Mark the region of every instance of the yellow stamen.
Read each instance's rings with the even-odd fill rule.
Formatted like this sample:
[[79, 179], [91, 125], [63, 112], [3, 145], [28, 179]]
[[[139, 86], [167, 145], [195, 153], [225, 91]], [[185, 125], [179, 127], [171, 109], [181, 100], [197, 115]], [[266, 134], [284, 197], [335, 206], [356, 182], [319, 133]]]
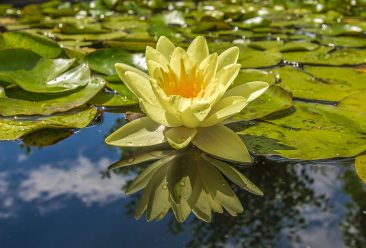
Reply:
[[160, 80], [160, 84], [164, 91], [168, 96], [173, 95], [179, 95], [188, 98], [192, 98], [197, 96], [203, 91], [205, 87], [204, 78], [204, 73], [198, 70], [197, 65], [193, 65], [193, 66], [190, 72], [186, 70], [183, 59], [180, 62], [180, 73], [179, 78], [169, 65], [168, 67], [168, 72], [161, 70], [163, 76]]

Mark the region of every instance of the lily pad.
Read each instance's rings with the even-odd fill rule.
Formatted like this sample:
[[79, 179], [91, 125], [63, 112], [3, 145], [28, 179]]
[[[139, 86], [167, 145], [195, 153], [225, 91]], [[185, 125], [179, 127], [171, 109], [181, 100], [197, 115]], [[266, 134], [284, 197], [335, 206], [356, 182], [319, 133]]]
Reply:
[[264, 93], [258, 98], [251, 102], [244, 108], [242, 112], [234, 116], [229, 122], [243, 121], [247, 121], [262, 118], [273, 113], [283, 111], [292, 107], [292, 99], [291, 95], [286, 91], [280, 87], [275, 85], [273, 85], [267, 89], [265, 93]]
[[[277, 84], [293, 94], [294, 97], [306, 99], [325, 101], [332, 101], [337, 102], [349, 95], [357, 93], [365, 90], [366, 86], [361, 82], [366, 76], [360, 71], [350, 68], [326, 67], [305, 67], [305, 70], [311, 74], [305, 72], [298, 68], [295, 68], [288, 66], [280, 68], [273, 71], [279, 75], [279, 83]], [[312, 74], [316, 74], [313, 77]]]
[[100, 49], [87, 55], [85, 59], [88, 63], [91, 69], [102, 74], [111, 76], [112, 75], [117, 75], [114, 66], [117, 63], [123, 63], [131, 65], [133, 65], [133, 55], [121, 49], [113, 48], [107, 48], [103, 49]]
[[62, 52], [62, 50], [58, 44], [54, 41], [44, 36], [33, 33], [27, 32], [5, 32], [0, 37], [0, 48], [21, 48], [33, 51], [43, 57], [48, 58], [55, 58], [59, 56]]
[[366, 47], [366, 39], [363, 37], [342, 36], [334, 37], [329, 37], [323, 36], [318, 39], [321, 44], [326, 45], [332, 46], [349, 47]]
[[275, 50], [271, 50], [259, 51], [248, 47], [240, 46], [240, 51], [241, 49], [240, 55], [238, 61], [242, 66], [244, 68], [260, 68], [274, 66], [280, 63], [282, 58], [282, 56], [280, 52]]
[[69, 69], [74, 62], [74, 59], [49, 59], [40, 57], [39, 55], [30, 51], [22, 49], [7, 49], [3, 50], [0, 50], [0, 81], [4, 81], [10, 83], [15, 83], [27, 91], [49, 93], [58, 92], [75, 89], [77, 87], [85, 85], [89, 76], [89, 70], [87, 66], [80, 66], [60, 76], [60, 74]]
[[363, 183], [366, 184], [366, 155], [364, 154], [357, 156], [355, 160], [355, 169], [357, 174]]
[[256, 81], [261, 81], [269, 83], [267, 84], [272, 84], [276, 82], [275, 74], [272, 73], [267, 71], [254, 69], [245, 69], [240, 71], [238, 75], [230, 87], [234, 87], [244, 83]]
[[85, 108], [77, 112], [69, 113], [64, 113], [63, 115], [59, 115], [50, 117], [46, 117], [29, 120], [11, 119], [6, 119], [0, 118], [0, 140], [15, 140], [25, 135], [41, 129], [66, 128], [83, 128], [87, 126], [93, 120], [97, 113], [97, 110], [94, 108]]
[[256, 124], [247, 126], [245, 129], [239, 132], [250, 150], [258, 154], [267, 155], [278, 155], [286, 158], [293, 159], [314, 160], [341, 157], [352, 157], [357, 155], [366, 150], [366, 143], [364, 142], [366, 138], [366, 130], [364, 122], [366, 121], [365, 115], [362, 116], [342, 109], [335, 106], [309, 103], [294, 103], [295, 112], [278, 119], [266, 119], [265, 122], [257, 122]]
[[32, 101], [13, 98], [0, 98], [0, 115], [4, 116], [27, 115], [49, 115], [58, 112], [63, 112], [83, 105], [96, 95], [105, 85], [105, 81], [100, 78], [93, 78], [85, 87], [77, 91], [70, 94], [38, 101]]
[[357, 65], [366, 63], [366, 50], [360, 49], [355, 49], [341, 48], [331, 51], [335, 48], [329, 47], [321, 47], [315, 50], [304, 52], [291, 52], [283, 53], [283, 57], [286, 61], [304, 64], [321, 65], [332, 65], [336, 66], [345, 65]]

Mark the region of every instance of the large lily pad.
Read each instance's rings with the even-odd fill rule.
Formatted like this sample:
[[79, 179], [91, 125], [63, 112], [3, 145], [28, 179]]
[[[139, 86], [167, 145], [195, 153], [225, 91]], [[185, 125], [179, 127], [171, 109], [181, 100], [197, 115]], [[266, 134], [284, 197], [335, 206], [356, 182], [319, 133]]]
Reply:
[[329, 47], [321, 47], [315, 50], [304, 52], [291, 52], [283, 53], [283, 58], [287, 61], [305, 64], [322, 65], [356, 65], [366, 63], [366, 50], [357, 49], [340, 48], [334, 51], [331, 51], [335, 48]]
[[62, 52], [62, 50], [58, 44], [54, 41], [44, 36], [39, 35], [34, 33], [24, 32], [5, 32], [0, 37], [0, 48], [21, 48], [33, 51], [43, 57], [48, 58], [55, 58], [59, 56]]
[[293, 113], [277, 119], [268, 119], [264, 122], [259, 122], [239, 132], [242, 135], [245, 142], [249, 147], [249, 149], [257, 154], [270, 155], [278, 155], [286, 158], [307, 160], [324, 159], [340, 157], [353, 157], [366, 150], [366, 143], [364, 142], [366, 138], [366, 130], [364, 122], [366, 121], [365, 115], [360, 115], [357, 113], [334, 106], [308, 103], [295, 103], [293, 107], [297, 110]]
[[49, 93], [60, 92], [74, 89], [77, 87], [85, 85], [89, 77], [89, 70], [87, 66], [80, 66], [62, 75], [61, 74], [71, 67], [74, 62], [74, 59], [51, 59], [43, 58], [36, 54], [30, 51], [22, 49], [6, 49], [4, 50], [0, 50], [0, 81], [4, 81], [10, 83], [14, 83], [28, 91], [34, 92]]
[[121, 49], [111, 48], [107, 48], [103, 49], [100, 49], [87, 55], [85, 59], [88, 63], [91, 69], [102, 74], [104, 74], [110, 76], [115, 75], [117, 74], [115, 70], [114, 65], [117, 63], [123, 63], [131, 65], [133, 65], [133, 55]]
[[[357, 71], [356, 69], [348, 68], [322, 67], [305, 67], [305, 71], [312, 73], [309, 74], [298, 68], [295, 68], [288, 66], [273, 70], [279, 75], [279, 81], [278, 85], [282, 87], [286, 90], [292, 93], [294, 97], [305, 99], [329, 101], [334, 101], [336, 102], [341, 100], [346, 96], [360, 92], [366, 89], [366, 85], [360, 82], [366, 78], [362, 71]], [[314, 76], [310, 75], [314, 74]]]
[[93, 120], [96, 115], [97, 111], [95, 108], [86, 108], [77, 112], [67, 113], [60, 115], [29, 120], [11, 119], [6, 119], [0, 118], [0, 140], [15, 140], [25, 135], [41, 129], [66, 128], [84, 128]]
[[[45, 99], [37, 101], [33, 101], [14, 98], [0, 98], [0, 115], [4, 116], [25, 115], [49, 115], [58, 112], [63, 112], [83, 105], [96, 95], [105, 85], [105, 81], [100, 78], [92, 78], [86, 87], [70, 94], [52, 98], [48, 97]], [[38, 95], [41, 97], [43, 95]]]

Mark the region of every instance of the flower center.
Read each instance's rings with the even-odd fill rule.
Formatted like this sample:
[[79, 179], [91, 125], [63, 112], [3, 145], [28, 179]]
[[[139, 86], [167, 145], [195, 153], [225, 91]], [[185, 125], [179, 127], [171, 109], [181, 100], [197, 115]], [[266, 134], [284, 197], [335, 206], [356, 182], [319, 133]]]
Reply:
[[169, 65], [168, 68], [168, 72], [161, 70], [162, 74], [162, 78], [160, 80], [160, 85], [168, 96], [173, 95], [179, 95], [188, 98], [193, 98], [199, 95], [204, 89], [205, 84], [204, 83], [204, 79], [203, 75], [197, 67], [197, 65], [193, 65], [190, 70], [186, 70], [183, 60], [181, 60], [180, 65], [180, 75], [177, 75]]

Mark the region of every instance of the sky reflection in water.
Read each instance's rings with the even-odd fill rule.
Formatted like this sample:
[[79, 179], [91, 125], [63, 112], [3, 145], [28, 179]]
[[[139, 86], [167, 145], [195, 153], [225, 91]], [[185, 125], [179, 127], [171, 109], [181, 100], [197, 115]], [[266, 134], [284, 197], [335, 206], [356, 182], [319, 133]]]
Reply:
[[365, 188], [360, 185], [355, 176], [350, 161], [327, 162], [303, 164], [297, 163], [258, 162], [254, 168], [242, 171], [266, 193], [262, 198], [234, 188], [245, 209], [244, 214], [237, 217], [216, 214], [212, 223], [208, 224], [192, 217], [182, 225], [177, 224], [171, 213], [161, 222], [147, 223], [143, 218], [137, 222], [133, 217], [137, 195], [126, 198], [121, 188], [134, 177], [134, 172], [122, 174], [104, 173], [105, 169], [120, 158], [120, 150], [103, 145], [104, 138], [111, 130], [118, 116], [114, 114], [105, 114], [103, 124], [86, 129], [53, 146], [40, 149], [33, 147], [28, 155], [18, 142], [10, 143], [0, 143], [0, 238], [0, 247], [72, 247], [99, 247], [103, 246], [114, 247], [193, 247], [204, 245], [218, 247], [266, 246], [271, 247], [361, 247], [366, 238], [365, 218], [366, 200], [356, 197], [365, 193]]

